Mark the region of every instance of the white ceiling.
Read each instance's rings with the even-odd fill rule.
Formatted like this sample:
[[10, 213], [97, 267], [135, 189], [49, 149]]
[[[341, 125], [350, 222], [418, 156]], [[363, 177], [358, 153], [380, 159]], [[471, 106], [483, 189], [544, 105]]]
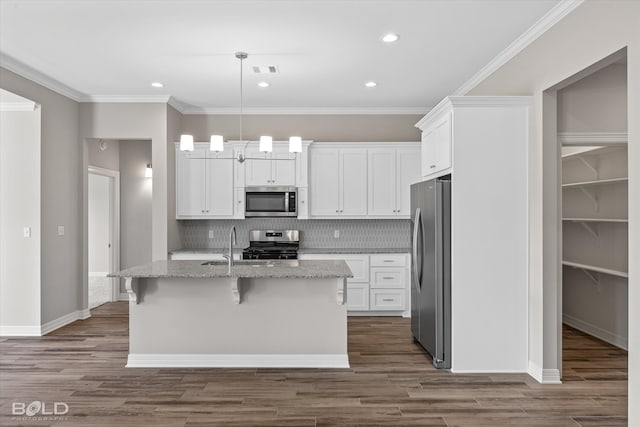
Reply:
[[[183, 0], [74, 0], [0, 0], [0, 50], [4, 63], [24, 65], [67, 87], [80, 100], [139, 100], [170, 95], [193, 111], [200, 109], [212, 112], [237, 111], [239, 105], [240, 61], [233, 56], [236, 51], [247, 51], [250, 57], [245, 61], [244, 96], [245, 112], [297, 110], [425, 112], [445, 96], [451, 94], [559, 3], [555, 0]], [[264, 77], [251, 72], [252, 65], [277, 65], [280, 74]], [[400, 40], [390, 46], [379, 40], [387, 31], [399, 34]], [[152, 81], [163, 81], [165, 88], [157, 89], [149, 86]], [[370, 89], [363, 84], [370, 80], [377, 81], [377, 87]], [[265, 89], [256, 86], [262, 79], [272, 85]]]

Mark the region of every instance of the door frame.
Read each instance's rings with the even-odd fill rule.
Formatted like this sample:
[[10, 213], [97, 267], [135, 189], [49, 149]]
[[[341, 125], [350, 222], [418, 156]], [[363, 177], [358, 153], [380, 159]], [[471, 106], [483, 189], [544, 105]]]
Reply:
[[[116, 272], [120, 267], [120, 175], [119, 171], [88, 165], [88, 174], [104, 176], [112, 179], [113, 183], [112, 192], [110, 192], [112, 211], [110, 215], [109, 225], [110, 231], [111, 248], [109, 260], [109, 273]], [[120, 281], [116, 278], [111, 278], [111, 302], [120, 300]]]

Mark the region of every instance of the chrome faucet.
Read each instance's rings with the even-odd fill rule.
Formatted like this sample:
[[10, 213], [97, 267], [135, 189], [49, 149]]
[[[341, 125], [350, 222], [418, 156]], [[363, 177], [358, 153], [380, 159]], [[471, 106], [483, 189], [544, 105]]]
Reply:
[[234, 264], [234, 258], [233, 245], [236, 245], [237, 243], [236, 229], [233, 225], [229, 233], [229, 246], [228, 255], [224, 255], [224, 256], [228, 261], [228, 272], [230, 275], [231, 271], [231, 268]]

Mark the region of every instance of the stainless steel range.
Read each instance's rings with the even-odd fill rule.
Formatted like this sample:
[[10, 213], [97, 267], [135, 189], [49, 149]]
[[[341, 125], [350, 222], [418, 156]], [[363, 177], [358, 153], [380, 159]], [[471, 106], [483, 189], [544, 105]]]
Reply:
[[283, 259], [285, 260], [290, 259], [294, 260], [298, 258], [299, 239], [299, 230], [251, 230], [249, 233], [250, 246], [243, 250], [243, 259]]

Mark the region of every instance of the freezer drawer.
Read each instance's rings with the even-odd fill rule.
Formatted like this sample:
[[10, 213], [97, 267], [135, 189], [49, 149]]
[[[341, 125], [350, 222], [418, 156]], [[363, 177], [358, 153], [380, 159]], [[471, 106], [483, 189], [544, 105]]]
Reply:
[[370, 289], [370, 309], [376, 311], [400, 311], [405, 309], [405, 289], [373, 289]]

